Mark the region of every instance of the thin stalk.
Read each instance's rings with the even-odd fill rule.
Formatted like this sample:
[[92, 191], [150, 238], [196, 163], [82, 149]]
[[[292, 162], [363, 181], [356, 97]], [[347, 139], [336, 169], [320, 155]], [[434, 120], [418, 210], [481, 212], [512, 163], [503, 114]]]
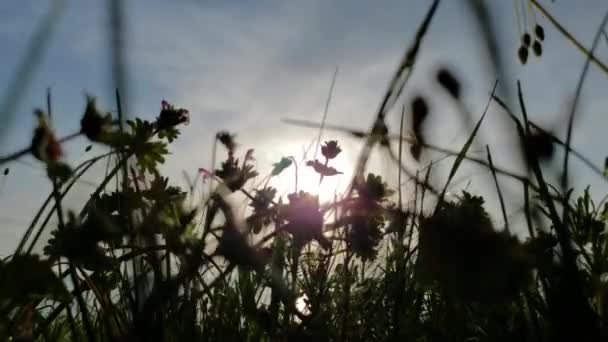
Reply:
[[[398, 165], [401, 166], [402, 165], [402, 154], [403, 136], [403, 132], [404, 118], [406, 110], [405, 109], [405, 105], [403, 105], [400, 119], [400, 123], [399, 138]], [[399, 211], [401, 212], [403, 211], [402, 194], [402, 176], [401, 167], [398, 168], [398, 201]], [[415, 179], [418, 179], [417, 175]]]
[[319, 129], [319, 132], [316, 143], [315, 152], [313, 159], [316, 159], [324, 127], [324, 124], [327, 118], [329, 108], [331, 101], [337, 75], [338, 71], [338, 66], [336, 66], [334, 73], [332, 77], [331, 84], [329, 90], [328, 96], [325, 104], [323, 116], [321, 121], [321, 125]]
[[489, 146], [487, 145], [486, 144], [487, 156], [488, 162], [491, 170], [496, 187], [499, 199], [500, 204], [505, 226], [505, 230], [510, 233], [507, 214], [506, 212], [504, 200], [502, 192], [500, 188], [495, 169], [493, 163], [491, 155]]
[[[564, 192], [568, 191], [568, 177], [569, 169], [568, 165], [570, 152], [568, 148], [571, 144], [573, 127], [576, 111], [582, 92], [583, 85], [586, 79], [591, 59], [590, 60], [591, 55], [588, 55], [581, 73], [578, 82], [568, 121], [566, 141], [565, 142], [566, 149], [564, 157], [562, 185]], [[591, 53], [594, 52], [597, 47], [601, 37], [601, 33], [608, 20], [608, 12], [606, 13], [599, 28], [596, 33], [591, 49]], [[567, 205], [564, 205], [564, 214], [566, 213]]]
[[[0, 165], [2, 165], [6, 163], [14, 160], [24, 156], [32, 152], [32, 147], [30, 146], [28, 147], [27, 147], [12, 153], [11, 154], [0, 157]], [[59, 139], [58, 142], [61, 144], [80, 136], [83, 132], [79, 131], [70, 134], [64, 137]]]

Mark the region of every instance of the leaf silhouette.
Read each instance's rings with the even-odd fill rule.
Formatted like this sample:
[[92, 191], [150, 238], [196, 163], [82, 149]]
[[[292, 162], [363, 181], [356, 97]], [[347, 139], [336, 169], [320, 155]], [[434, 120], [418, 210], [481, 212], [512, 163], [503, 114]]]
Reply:
[[276, 176], [283, 172], [286, 169], [291, 166], [292, 162], [291, 158], [284, 157], [278, 162], [273, 164], [273, 168], [271, 172], [271, 176]]
[[344, 174], [332, 167], [323, 164], [316, 159], [314, 160], [308, 161], [306, 162], [306, 166], [308, 166], [312, 167], [315, 171], [316, 172], [322, 176], [332, 176], [340, 174]]

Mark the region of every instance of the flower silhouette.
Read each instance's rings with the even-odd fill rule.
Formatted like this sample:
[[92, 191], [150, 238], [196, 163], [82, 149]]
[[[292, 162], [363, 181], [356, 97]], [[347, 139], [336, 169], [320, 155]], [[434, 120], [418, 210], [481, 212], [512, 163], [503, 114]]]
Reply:
[[81, 120], [81, 130], [89, 140], [98, 142], [103, 140], [106, 135], [111, 131], [112, 123], [111, 114], [107, 113], [104, 117], [100, 114], [96, 106], [95, 98], [91, 97], [87, 97], [87, 103], [84, 114]]
[[234, 151], [236, 148], [235, 135], [230, 133], [226, 131], [219, 131], [221, 132], [217, 133], [216, 137], [221, 144], [225, 146], [229, 153]]
[[280, 218], [288, 222], [282, 228], [292, 235], [295, 245], [301, 248], [307, 243], [313, 240], [317, 240], [324, 249], [328, 249], [331, 245], [328, 239], [322, 234], [323, 226], [323, 215], [320, 211], [318, 197], [312, 195], [303, 191], [296, 193], [292, 193], [288, 195], [289, 204], [283, 207], [280, 211]]
[[322, 155], [327, 159], [333, 159], [337, 157], [337, 156], [342, 150], [338, 145], [338, 144], [337, 140], [329, 140], [331, 141], [326, 141], [324, 145], [321, 148]]
[[385, 211], [381, 205], [392, 192], [388, 187], [381, 177], [370, 173], [364, 181], [358, 181], [355, 186], [358, 196], [343, 206], [343, 209], [347, 214], [339, 219], [336, 225], [347, 227], [347, 246], [354, 254], [364, 260], [374, 259], [377, 254], [376, 248], [382, 238], [383, 234], [382, 229], [384, 228], [386, 220], [383, 214]]
[[275, 211], [271, 207], [272, 202], [277, 192], [275, 188], [267, 187], [260, 190], [255, 190], [255, 195], [249, 205], [253, 209], [253, 213], [246, 220], [250, 227], [255, 234], [259, 233], [264, 226], [270, 225], [276, 216]]
[[63, 150], [54, 133], [50, 127], [48, 122], [44, 114], [41, 110], [36, 110], [35, 113], [38, 119], [38, 127], [35, 129], [33, 138], [31, 144], [31, 149], [32, 153], [37, 159], [46, 163], [56, 163], [63, 155]]
[[[228, 157], [221, 165], [221, 169], [216, 169], [213, 174], [208, 174], [208, 176], [214, 175], [222, 179], [228, 188], [234, 192], [242, 188], [248, 180], [257, 176], [258, 172], [254, 170], [254, 166], [247, 163], [253, 160], [253, 149], [249, 149], [246, 153], [242, 164], [239, 166], [239, 159], [234, 156], [236, 145], [234, 140], [234, 136], [226, 132], [221, 132], [217, 134], [217, 138], [228, 150]], [[199, 169], [200, 170], [207, 171], [203, 169]]]
[[183, 108], [176, 109], [173, 105], [169, 104], [165, 99], [161, 103], [161, 111], [159, 116], [157, 120], [157, 127], [159, 130], [168, 129], [183, 123], [188, 125], [189, 121], [189, 111]]

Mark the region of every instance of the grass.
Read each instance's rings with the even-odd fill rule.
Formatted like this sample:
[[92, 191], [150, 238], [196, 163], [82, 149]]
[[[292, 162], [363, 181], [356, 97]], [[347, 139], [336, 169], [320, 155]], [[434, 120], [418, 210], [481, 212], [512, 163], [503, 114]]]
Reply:
[[[293, 157], [283, 157], [253, 190], [250, 184], [259, 175], [252, 163], [253, 151], [239, 151], [233, 133], [219, 131], [213, 145], [213, 158], [223, 156], [221, 164], [212, 170], [201, 169], [201, 176], [185, 190], [171, 185], [157, 170], [190, 113], [163, 101], [158, 117], [152, 121], [123, 118], [120, 91], [116, 92], [117, 119], [102, 113], [90, 97], [81, 120], [81, 131], [58, 139], [50, 127], [51, 93], [29, 147], [0, 158], [0, 166], [30, 153], [46, 168], [53, 189], [12, 254], [0, 263], [0, 336], [1, 340], [42, 341], [293, 341], [314, 339], [324, 341], [503, 341], [606, 340], [608, 336], [608, 276], [607, 201], [593, 202], [587, 189], [576, 199], [565, 181], [558, 188], [547, 181], [545, 161], [554, 158], [557, 147], [566, 150], [565, 173], [569, 154], [582, 160], [597, 174], [603, 171], [570, 146], [570, 130], [565, 143], [528, 119], [524, 88], [517, 83], [519, 110], [512, 110], [496, 92], [499, 82], [495, 83], [484, 112], [460, 150], [450, 150], [426, 141], [423, 126], [429, 111], [422, 96], [403, 107], [398, 135], [392, 136], [383, 120], [398, 100], [416, 63], [417, 54], [440, 1], [434, 1], [389, 84], [370, 132], [353, 131], [325, 123], [326, 113], [321, 124], [293, 121], [289, 122], [318, 127], [317, 145], [323, 130], [339, 129], [366, 141], [348, 190], [327, 204], [298, 189], [298, 172], [316, 172], [321, 182], [341, 172], [332, 166], [343, 150], [334, 139], [320, 146], [322, 158], [299, 166]], [[517, 147], [527, 168], [526, 174], [517, 174], [496, 166], [486, 145], [487, 160], [469, 156], [490, 104], [497, 104], [512, 120], [519, 139]], [[484, 198], [467, 192], [448, 198], [445, 192], [462, 165], [471, 162], [486, 168], [492, 174], [505, 226], [498, 228], [486, 210]], [[405, 176], [416, 181], [411, 205], [405, 205], [401, 187], [392, 188], [382, 176], [365, 172], [370, 152], [376, 144], [388, 152], [399, 171], [399, 185]], [[432, 165], [412, 176], [402, 164], [407, 148], [415, 160], [430, 150], [454, 157], [446, 184], [431, 183]], [[523, 205], [527, 236], [515, 236], [506, 211], [498, 177], [513, 179], [524, 187]], [[63, 199], [92, 166], [106, 161], [108, 167], [104, 178], [78, 212], [64, 206]], [[62, 143], [79, 135], [109, 147], [111, 152], [91, 158], [72, 168], [62, 160]], [[458, 80], [444, 68], [435, 78], [467, 118]], [[280, 175], [287, 177], [294, 171], [294, 192], [280, 199], [271, 181]], [[123, 49], [119, 24], [113, 32], [115, 73], [121, 75]], [[239, 192], [246, 198], [246, 212], [234, 207], [226, 197]], [[31, 253], [43, 232], [52, 234], [41, 256]], [[482, 3], [471, 2], [481, 26], [489, 25]], [[406, 113], [414, 123], [414, 136], [404, 135]], [[581, 44], [568, 34], [590, 62], [599, 63]], [[198, 197], [194, 191], [206, 179], [209, 190]], [[123, 20], [116, 2], [110, 7], [115, 21]], [[490, 33], [484, 38], [490, 50], [496, 47]]]

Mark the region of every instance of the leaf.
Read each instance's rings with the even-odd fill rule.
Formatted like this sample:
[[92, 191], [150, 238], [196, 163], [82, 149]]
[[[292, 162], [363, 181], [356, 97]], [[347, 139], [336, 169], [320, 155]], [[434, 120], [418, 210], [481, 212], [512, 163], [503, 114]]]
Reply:
[[169, 127], [158, 131], [158, 137], [162, 139], [166, 139], [169, 143], [172, 143], [179, 136], [180, 132], [176, 127]]
[[447, 181], [441, 194], [439, 203], [442, 201], [449, 185], [465, 157], [484, 119], [487, 113], [487, 106], [486, 109], [479, 120], [471, 134], [462, 148], [454, 162], [452, 167]]
[[292, 160], [286, 157], [283, 157], [278, 163], [274, 163], [273, 165], [273, 169], [271, 172], [271, 176], [276, 176], [283, 172], [286, 169], [292, 164]]
[[312, 160], [306, 162], [306, 166], [311, 166], [317, 173], [323, 176], [332, 176], [337, 175], [342, 173], [334, 168], [323, 164], [316, 159], [314, 161]]
[[16, 303], [24, 303], [30, 300], [37, 299], [50, 299], [63, 301], [68, 299], [69, 295], [63, 284], [51, 269], [51, 265], [49, 261], [45, 260], [40, 260], [37, 255], [15, 255], [9, 262], [0, 264], [0, 296], [3, 300], [0, 303], [5, 304], [7, 300]]
[[164, 156], [169, 153], [167, 147], [166, 143], [162, 142], [148, 142], [141, 144], [135, 153], [139, 166], [146, 171], [152, 172], [156, 171], [157, 164], [163, 164], [165, 160]]

